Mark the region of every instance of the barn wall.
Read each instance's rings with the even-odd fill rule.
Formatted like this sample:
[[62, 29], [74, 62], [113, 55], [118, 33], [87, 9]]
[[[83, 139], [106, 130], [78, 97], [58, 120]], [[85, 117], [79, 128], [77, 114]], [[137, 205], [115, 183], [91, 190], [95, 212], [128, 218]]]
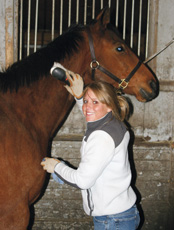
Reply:
[[[174, 80], [174, 52], [173, 54], [174, 46], [174, 42], [173, 44], [153, 60], [149, 65], [155, 73], [160, 82], [160, 91], [159, 95], [156, 99], [149, 103], [143, 104], [138, 102], [133, 98], [133, 102], [135, 110], [134, 115], [130, 121], [134, 128], [135, 134], [151, 141], [173, 141], [174, 136], [173, 133], [173, 102]], [[172, 12], [174, 8], [173, 2], [169, 0], [165, 2], [160, 0], [158, 1], [151, 1], [151, 6], [154, 8], [151, 8], [151, 16], [152, 22], [150, 23], [149, 56], [161, 50], [167, 44], [173, 39], [174, 35], [174, 23], [173, 25], [174, 16]]]

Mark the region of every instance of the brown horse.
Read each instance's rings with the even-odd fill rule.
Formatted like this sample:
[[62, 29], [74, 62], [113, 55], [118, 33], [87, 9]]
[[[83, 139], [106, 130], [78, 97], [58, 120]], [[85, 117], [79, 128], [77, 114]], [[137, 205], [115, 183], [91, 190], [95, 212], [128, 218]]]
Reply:
[[[125, 93], [135, 95], [138, 100], [143, 102], [151, 100], [157, 96], [158, 92], [157, 81], [152, 73], [145, 65], [140, 63], [137, 57], [125, 44], [119, 37], [116, 29], [111, 26], [109, 22], [109, 8], [102, 11], [91, 25], [87, 26], [83, 26], [77, 25], [72, 27], [66, 32], [45, 47], [21, 61], [15, 63], [5, 71], [0, 73], [0, 180], [0, 230], [26, 230], [28, 225], [30, 216], [29, 207], [36, 200], [40, 194], [44, 183], [46, 174], [40, 165], [42, 158], [46, 156], [49, 144], [58, 129], [65, 119], [73, 104], [74, 100], [64, 87], [64, 83], [59, 81], [50, 75], [49, 72], [54, 62], [59, 62], [67, 68], [80, 74], [84, 78], [85, 84], [92, 81], [90, 63], [95, 72], [95, 80], [101, 79], [112, 84], [117, 88], [120, 83], [118, 79], [127, 79], [120, 84]], [[89, 39], [94, 44], [90, 43], [89, 49]], [[93, 52], [95, 49], [95, 56]], [[110, 76], [107, 75], [108, 71]]]

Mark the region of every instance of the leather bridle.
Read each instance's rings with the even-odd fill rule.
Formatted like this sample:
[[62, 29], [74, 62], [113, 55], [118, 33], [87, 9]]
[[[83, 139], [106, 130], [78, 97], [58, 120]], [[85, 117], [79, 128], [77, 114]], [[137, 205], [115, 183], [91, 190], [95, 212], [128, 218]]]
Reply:
[[95, 51], [94, 49], [92, 36], [89, 27], [87, 27], [87, 32], [89, 41], [89, 45], [91, 54], [91, 58], [92, 60], [90, 64], [90, 66], [92, 70], [92, 78], [94, 81], [95, 77], [95, 70], [98, 69], [102, 72], [104, 73], [114, 80], [119, 84], [119, 89], [123, 90], [124, 89], [127, 87], [130, 80], [139, 68], [141, 66], [142, 62], [140, 60], [135, 67], [130, 73], [127, 77], [128, 78], [120, 79], [114, 75], [99, 64], [99, 63], [96, 59], [95, 55]]

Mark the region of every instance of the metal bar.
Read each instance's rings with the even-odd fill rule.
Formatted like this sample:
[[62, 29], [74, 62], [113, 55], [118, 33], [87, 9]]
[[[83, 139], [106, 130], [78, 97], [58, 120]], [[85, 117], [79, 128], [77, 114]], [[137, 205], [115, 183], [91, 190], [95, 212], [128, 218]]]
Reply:
[[79, 0], [76, 0], [76, 22], [78, 25], [79, 21]]
[[23, 25], [23, 0], [21, 0], [20, 3], [20, 29], [19, 34], [20, 32], [19, 37], [19, 60], [23, 59], [22, 58], [22, 39]]
[[141, 48], [141, 29], [142, 15], [142, 0], [140, 0], [139, 13], [139, 22], [138, 37], [138, 53], [137, 51], [138, 56], [140, 56]]
[[63, 0], [61, 0], [60, 3], [60, 32], [59, 32], [61, 36], [63, 29]]
[[55, 26], [55, 0], [52, 0], [52, 21], [51, 34], [51, 40], [55, 39], [54, 38]]
[[101, 0], [100, 5], [100, 9], [103, 9], [103, 0]]
[[36, 52], [37, 42], [37, 37], [38, 23], [38, 4], [39, 0], [36, 0], [36, 4], [35, 17], [35, 27], [34, 42], [34, 52]]
[[95, 0], [93, 0], [92, 3], [92, 19], [96, 18], [95, 17]]
[[124, 0], [124, 13], [123, 26], [123, 38], [125, 41], [126, 35], [126, 16], [127, 4], [127, 0]]
[[68, 13], [68, 28], [71, 24], [71, 0], [69, 0], [69, 4]]
[[108, 4], [109, 6], [110, 8], [111, 6], [111, 0], [109, 0]]
[[115, 23], [116, 27], [118, 27], [118, 23], [119, 11], [119, 0], [117, 0], [116, 5], [116, 22]]
[[31, 16], [31, 0], [28, 0], [28, 20], [27, 35], [27, 57], [30, 53], [30, 30]]
[[18, 60], [19, 50], [18, 42], [19, 40], [19, 16], [18, 18], [19, 12], [19, 6], [20, 2], [19, 4], [20, 1], [19, 0], [17, 1], [13, 1], [14, 7], [14, 20], [13, 18], [14, 26], [13, 32], [14, 36], [14, 44], [13, 48], [14, 46], [13, 62], [17, 61]]
[[84, 5], [84, 25], [86, 25], [87, 13], [87, 0], [85, 0]]
[[148, 54], [148, 50], [149, 36], [149, 24], [150, 10], [150, 0], [148, 0], [147, 5], [147, 17], [146, 32], [146, 40], [145, 55], [145, 60], [147, 58]]
[[131, 27], [130, 42], [130, 47], [133, 48], [134, 33], [134, 14], [135, 4], [135, 0], [132, 0], [132, 4], [131, 19]]

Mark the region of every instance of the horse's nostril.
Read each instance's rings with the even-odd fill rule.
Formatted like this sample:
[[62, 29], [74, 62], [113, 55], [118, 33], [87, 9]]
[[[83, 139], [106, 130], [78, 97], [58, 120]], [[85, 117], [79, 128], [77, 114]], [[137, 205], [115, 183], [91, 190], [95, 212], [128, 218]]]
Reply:
[[152, 90], [152, 95], [153, 99], [158, 96], [159, 92], [159, 82], [157, 81], [158, 82], [152, 81], [151, 80], [150, 84], [149, 84]]
[[153, 81], [151, 81], [150, 84], [151, 88], [155, 91], [157, 90], [157, 83]]
[[145, 100], [146, 98], [146, 101], [152, 100], [149, 98], [149, 93], [148, 95], [147, 91], [145, 91], [142, 87], [140, 90], [140, 93]]

